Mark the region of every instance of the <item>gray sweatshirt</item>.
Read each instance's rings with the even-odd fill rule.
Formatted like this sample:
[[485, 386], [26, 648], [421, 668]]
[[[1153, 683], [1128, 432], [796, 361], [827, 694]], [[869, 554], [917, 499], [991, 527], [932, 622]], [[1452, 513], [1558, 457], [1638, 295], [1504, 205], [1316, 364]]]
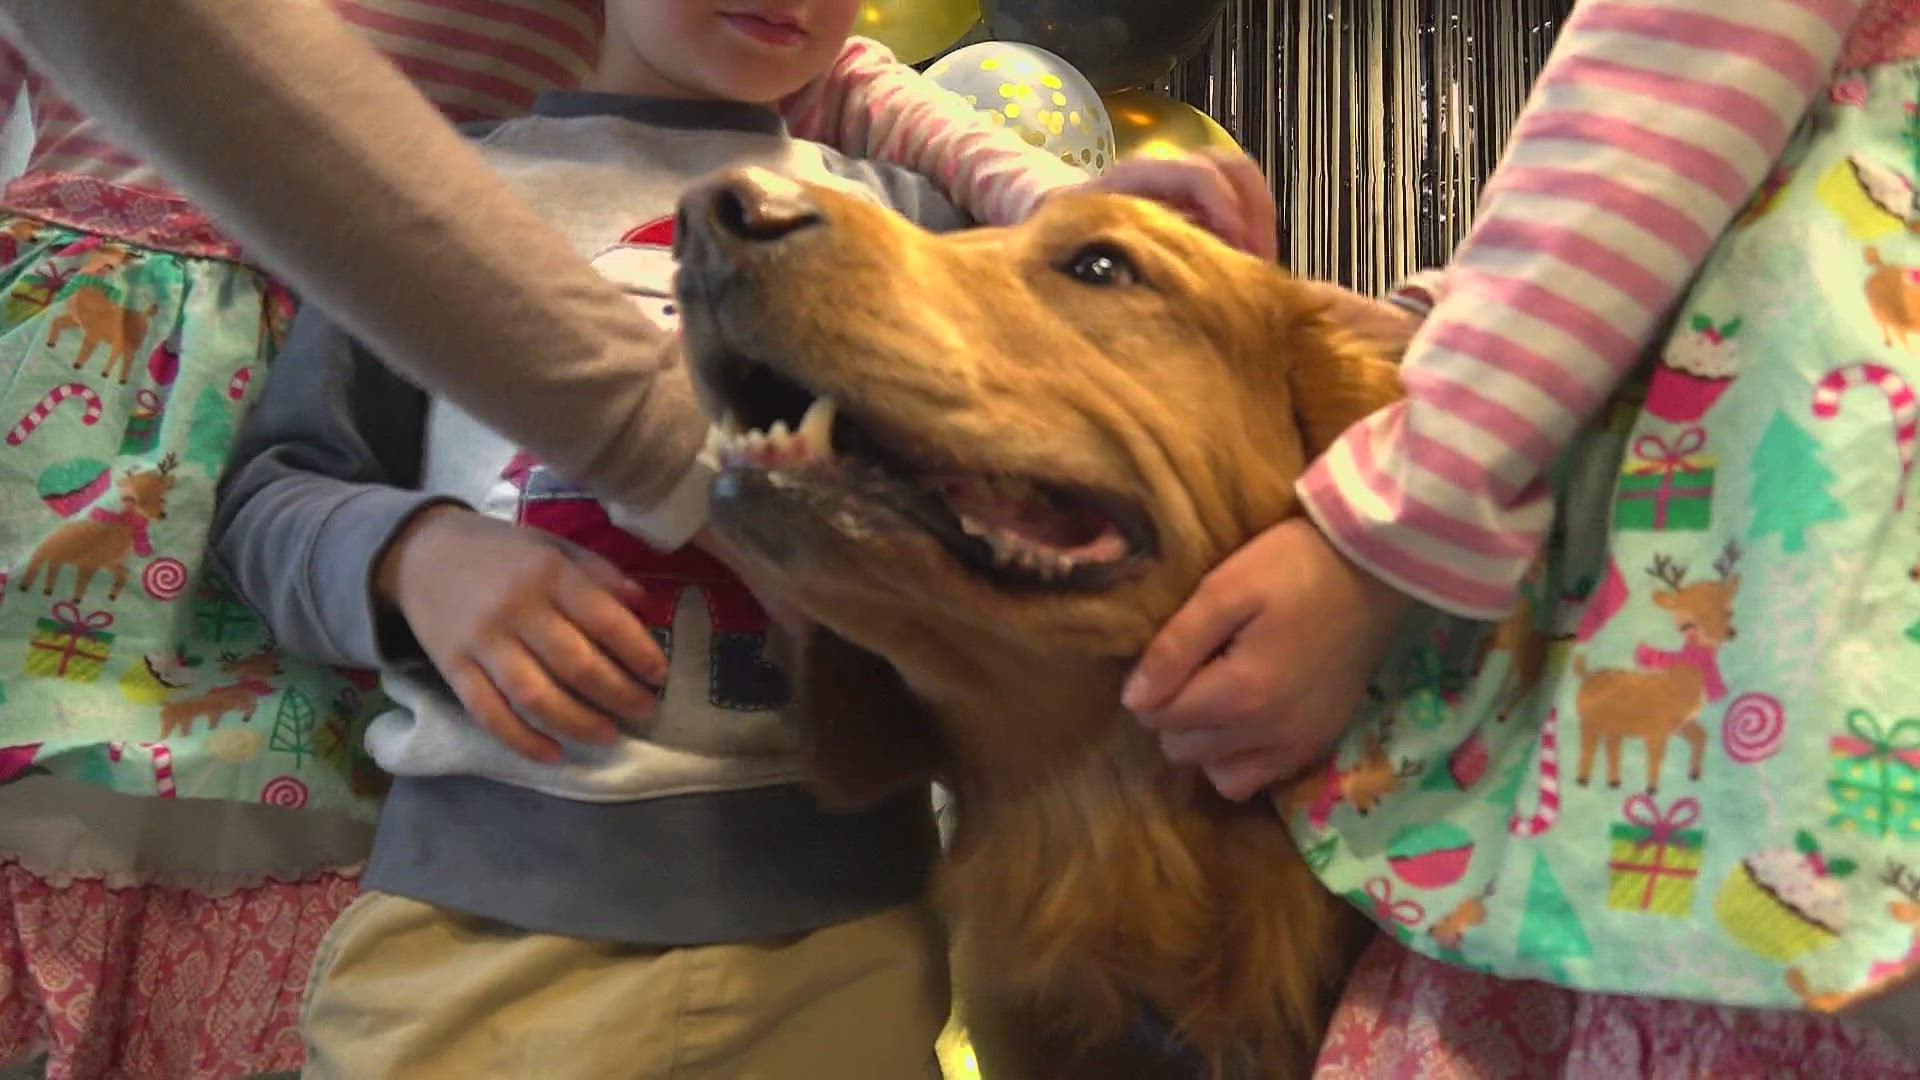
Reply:
[[[396, 777], [366, 879], [369, 886], [540, 931], [662, 945], [747, 938], [812, 929], [905, 901], [918, 891], [934, 851], [924, 794], [862, 814], [824, 814], [797, 785], [796, 761], [777, 721], [785, 687], [762, 653], [766, 616], [735, 577], [699, 552], [657, 546], [616, 526], [603, 505], [458, 407], [403, 382], [316, 307], [299, 316], [237, 447], [214, 523], [215, 557], [287, 649], [342, 665], [380, 667], [397, 709], [376, 719], [366, 738], [374, 759]], [[556, 533], [607, 558], [648, 589], [640, 613], [669, 651], [670, 674], [647, 738], [630, 737], [609, 748], [568, 745], [564, 762], [543, 766], [518, 757], [476, 726], [424, 659], [401, 620], [371, 602], [371, 574], [390, 539], [421, 506], [450, 500], [519, 524]], [[931, 228], [961, 227], [967, 220], [918, 176], [787, 138], [774, 113], [744, 105], [550, 93], [531, 117], [490, 127], [478, 144], [495, 169], [664, 330], [673, 330], [671, 234], [675, 200], [691, 181], [719, 167], [750, 164], [870, 193]]]

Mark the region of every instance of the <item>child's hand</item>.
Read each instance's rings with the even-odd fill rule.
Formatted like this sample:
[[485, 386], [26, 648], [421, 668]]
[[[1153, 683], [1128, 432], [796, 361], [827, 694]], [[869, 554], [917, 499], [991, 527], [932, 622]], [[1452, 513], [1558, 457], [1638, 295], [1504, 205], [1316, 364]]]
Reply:
[[1232, 245], [1269, 262], [1277, 258], [1277, 210], [1274, 195], [1258, 165], [1242, 153], [1210, 149], [1176, 158], [1133, 157], [1119, 160], [1083, 189], [1133, 195], [1158, 201], [1184, 213]]
[[1347, 560], [1326, 541], [1312, 523], [1304, 518], [1286, 521], [1248, 543], [1207, 576], [1185, 606], [1164, 627], [1138, 663], [1122, 701], [1145, 725], [1159, 733], [1165, 755], [1174, 763], [1199, 765], [1224, 797], [1241, 801], [1319, 760], [1352, 719], [1371, 677], [1413, 601]]
[[391, 545], [376, 575], [376, 593], [403, 614], [425, 653], [479, 724], [507, 746], [533, 761], [558, 761], [563, 749], [549, 734], [606, 745], [620, 738], [615, 720], [641, 720], [650, 715], [668, 667], [663, 652], [629, 605], [641, 591], [610, 564], [539, 531], [514, 526], [459, 507], [435, 507], [420, 514]]

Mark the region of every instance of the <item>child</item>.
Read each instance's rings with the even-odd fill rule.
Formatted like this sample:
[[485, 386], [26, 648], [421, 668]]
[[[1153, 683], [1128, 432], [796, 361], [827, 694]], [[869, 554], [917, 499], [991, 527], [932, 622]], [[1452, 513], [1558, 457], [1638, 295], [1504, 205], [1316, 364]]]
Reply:
[[[1389, 702], [1368, 707], [1326, 768], [1323, 800], [1291, 821], [1329, 886], [1363, 904], [1406, 948], [1382, 942], [1365, 967], [1324, 1062], [1335, 1075], [1526, 1073], [1879, 1076], [1920, 1075], [1873, 1029], [1827, 1016], [1756, 1011], [1796, 1006], [1830, 1013], [1896, 986], [1920, 969], [1920, 721], [1920, 596], [1912, 476], [1919, 363], [1908, 341], [1920, 170], [1920, 2], [1589, 0], [1573, 16], [1406, 365], [1407, 401], [1358, 426], [1305, 477], [1299, 492], [1314, 522], [1282, 525], [1228, 562], [1143, 660], [1130, 703], [1163, 734], [1171, 757], [1202, 764], [1234, 798], [1272, 782], [1347, 717], [1412, 598], [1472, 620], [1521, 613], [1488, 643], [1426, 622], [1382, 678]], [[1398, 788], [1365, 817], [1338, 797], [1345, 777], [1372, 769]], [[1581, 994], [1487, 980], [1422, 956], [1513, 979], [1543, 979]], [[1642, 366], [1642, 351], [1677, 317], [1664, 349]], [[1238, 630], [1225, 657], [1187, 676]]]
[[[719, 560], [686, 548], [669, 518], [638, 519], [652, 545], [619, 530], [601, 505], [456, 407], [411, 388], [312, 308], [296, 323], [242, 447], [215, 526], [218, 557], [282, 643], [338, 664], [380, 667], [400, 708], [373, 723], [367, 745], [396, 782], [384, 809], [363, 895], [321, 947], [303, 1020], [312, 1077], [757, 1075], [885, 1080], [938, 1074], [933, 1044], [947, 1017], [945, 939], [921, 896], [937, 844], [924, 792], [861, 814], [826, 814], [800, 785], [776, 716], [784, 689], [761, 653], [767, 615]], [[549, 207], [580, 249], [672, 328], [670, 282], [676, 199], [693, 179], [728, 165], [759, 164], [807, 178], [859, 182], [928, 227], [957, 227], [965, 220], [923, 182], [789, 140], [771, 107], [829, 67], [855, 17], [855, 0], [782, 5], [778, 18], [718, 11], [694, 0], [614, 0], [593, 93], [543, 95], [532, 117], [491, 128], [479, 145], [532, 205]], [[652, 716], [620, 686], [651, 646], [650, 630], [670, 647], [672, 674]], [[568, 684], [604, 714], [646, 723], [618, 731], [583, 708], [551, 711], [537, 733], [519, 720]]]
[[[285, 331], [291, 298], [227, 237], [11, 52], [4, 53], [0, 94], [27, 88], [38, 135], [28, 173], [0, 197], [0, 359], [9, 437], [0, 457], [9, 503], [0, 519], [0, 570], [12, 573], [0, 614], [1, 691], [0, 780], [27, 779], [0, 792], [0, 928], [16, 993], [0, 996], [0, 1064], [32, 1048], [50, 1050], [54, 1075], [116, 1067], [134, 1076], [230, 1075], [297, 1065], [301, 1051], [291, 1023], [315, 941], [352, 896], [381, 777], [359, 748], [359, 726], [375, 699], [364, 677], [273, 652], [259, 623], [200, 566], [213, 482]], [[628, 500], [685, 505], [699, 478], [669, 462], [689, 458], [703, 428], [672, 381], [644, 378], [670, 343], [504, 187], [320, 6], [293, 4], [266, 21], [224, 0], [174, 0], [132, 6], [76, 3], [4, 8], [93, 100], [118, 105], [193, 190], [211, 193], [264, 253], [341, 307], [403, 369]], [[989, 220], [1010, 220], [1077, 174], [979, 120], [869, 42], [855, 41], [784, 109], [808, 130], [856, 151], [901, 154], [953, 184], [962, 203]], [[520, 0], [491, 4], [341, 0], [336, 10], [376, 39], [448, 115], [469, 119], [517, 115], [541, 88], [573, 86], [599, 55], [599, 0]], [[223, 85], [225, 108], [183, 124], [166, 107]], [[139, 90], [146, 59], [162, 53], [206, 62], [172, 67]], [[66, 541], [118, 537], [96, 560]], [[227, 976], [135, 978], [150, 971], [231, 973]], [[105, 59], [89, 71], [75, 57], [87, 47]], [[1198, 173], [1159, 181], [1176, 193]], [[161, 47], [200, 32], [193, 49]], [[554, 408], [521, 407], [532, 393]]]

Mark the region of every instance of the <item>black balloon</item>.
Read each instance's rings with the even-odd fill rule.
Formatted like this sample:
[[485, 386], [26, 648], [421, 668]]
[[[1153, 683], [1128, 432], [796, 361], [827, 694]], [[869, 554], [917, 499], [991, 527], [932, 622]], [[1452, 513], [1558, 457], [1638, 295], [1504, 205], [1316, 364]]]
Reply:
[[1220, 17], [1226, 0], [982, 0], [983, 22], [994, 39], [1027, 43], [1055, 53], [1076, 68], [1102, 93], [1144, 86], [1166, 75], [1176, 63], [1192, 54], [1204, 42]]

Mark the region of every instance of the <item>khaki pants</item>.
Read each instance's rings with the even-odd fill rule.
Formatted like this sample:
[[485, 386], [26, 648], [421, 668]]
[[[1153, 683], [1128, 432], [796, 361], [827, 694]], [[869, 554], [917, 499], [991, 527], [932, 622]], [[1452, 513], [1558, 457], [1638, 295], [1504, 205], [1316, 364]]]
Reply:
[[319, 948], [301, 1019], [308, 1050], [305, 1080], [940, 1080], [934, 1046], [948, 1016], [949, 986], [943, 930], [925, 905], [914, 905], [804, 935], [755, 943], [653, 950], [530, 933], [388, 894], [368, 893], [345, 912]]

